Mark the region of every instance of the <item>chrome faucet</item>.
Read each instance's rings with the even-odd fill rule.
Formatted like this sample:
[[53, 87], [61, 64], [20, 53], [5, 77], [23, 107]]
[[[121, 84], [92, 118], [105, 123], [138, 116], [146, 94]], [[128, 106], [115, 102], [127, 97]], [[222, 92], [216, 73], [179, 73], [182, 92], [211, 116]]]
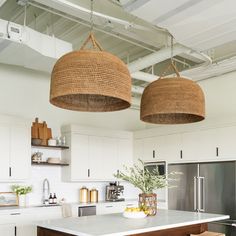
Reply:
[[45, 178], [43, 182], [43, 204], [44, 204], [49, 200], [50, 190], [50, 186], [49, 182], [47, 178]]

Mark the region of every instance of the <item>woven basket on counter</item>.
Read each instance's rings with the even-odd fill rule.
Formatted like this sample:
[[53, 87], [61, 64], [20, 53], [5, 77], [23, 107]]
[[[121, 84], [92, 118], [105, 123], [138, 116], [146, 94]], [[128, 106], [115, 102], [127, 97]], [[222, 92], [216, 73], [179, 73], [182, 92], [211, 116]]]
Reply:
[[[101, 47], [91, 33], [88, 38], [80, 50], [71, 52], [61, 57], [56, 63], [53, 69], [51, 77], [50, 102], [56, 106], [66, 109], [79, 111], [100, 112], [116, 111], [128, 108], [131, 104], [131, 77], [127, 67], [119, 58], [107, 52], [103, 51]], [[84, 49], [85, 46], [90, 40], [93, 45], [93, 49]]]

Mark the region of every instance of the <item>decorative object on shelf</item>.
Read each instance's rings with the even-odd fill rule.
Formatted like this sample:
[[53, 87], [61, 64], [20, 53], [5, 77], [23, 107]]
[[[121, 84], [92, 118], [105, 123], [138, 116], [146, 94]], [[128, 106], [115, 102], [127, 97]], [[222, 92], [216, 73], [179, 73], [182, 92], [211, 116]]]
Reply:
[[139, 196], [139, 207], [146, 211], [149, 216], [155, 215], [157, 211], [157, 197], [155, 193], [154, 192], [155, 190], [169, 186], [169, 183], [177, 180], [174, 176], [181, 174], [180, 172], [172, 172], [168, 175], [160, 175], [158, 169], [154, 169], [150, 171], [146, 168], [144, 168], [144, 162], [141, 160], [139, 160], [139, 163], [134, 165], [134, 166], [129, 168], [125, 166], [125, 173], [121, 172], [118, 173], [114, 175], [117, 178], [121, 179], [130, 183], [141, 190], [142, 192]]
[[43, 153], [41, 152], [36, 152], [34, 154], [33, 152], [31, 159], [32, 159], [32, 163], [33, 162], [39, 163], [42, 162], [42, 157]]
[[149, 123], [160, 124], [181, 124], [197, 122], [201, 121], [205, 119], [205, 101], [204, 94], [200, 86], [195, 82], [189, 79], [181, 77], [176, 67], [173, 62], [173, 38], [172, 36], [171, 45], [171, 62], [168, 68], [172, 67], [177, 76], [178, 77], [173, 77], [163, 78], [163, 73], [159, 79], [151, 83], [145, 88], [141, 98], [140, 119], [145, 122]]
[[[103, 50], [95, 38], [93, 32], [93, 0], [91, 0], [91, 32], [83, 45], [79, 51], [73, 51], [64, 55], [58, 60], [54, 66], [51, 76], [50, 99], [50, 103], [58, 107], [65, 109], [78, 111], [97, 112], [103, 112], [116, 111], [128, 108], [131, 104], [131, 77], [127, 66], [117, 57]], [[84, 49], [89, 42], [92, 44], [92, 49]]]
[[16, 193], [12, 192], [0, 192], [0, 207], [5, 206], [18, 206], [19, 202], [18, 201], [18, 195]]
[[48, 146], [56, 146], [57, 144], [57, 140], [55, 139], [49, 139], [48, 142]]
[[24, 186], [16, 185], [12, 185], [11, 188], [14, 193], [18, 196], [19, 206], [25, 207], [26, 205], [27, 207], [27, 194], [31, 192], [32, 192], [32, 186]]
[[60, 164], [61, 162], [60, 158], [51, 157], [50, 156], [47, 160], [48, 163], [53, 164]]
[[32, 123], [31, 132], [32, 144], [35, 145], [48, 145], [48, 140], [52, 138], [52, 133], [51, 128], [49, 128], [47, 127], [47, 123], [44, 121], [43, 123], [39, 123], [39, 119], [37, 118], [34, 119], [36, 120]]

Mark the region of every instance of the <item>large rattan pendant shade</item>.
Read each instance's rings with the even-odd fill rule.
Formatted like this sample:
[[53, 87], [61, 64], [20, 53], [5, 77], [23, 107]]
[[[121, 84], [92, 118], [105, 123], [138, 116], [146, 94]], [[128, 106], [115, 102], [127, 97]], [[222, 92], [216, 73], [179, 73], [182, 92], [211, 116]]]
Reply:
[[[50, 101], [52, 104], [58, 107], [70, 110], [94, 112], [104, 112], [121, 110], [130, 107], [131, 103], [131, 77], [127, 67], [119, 58], [107, 52], [103, 51], [91, 33], [83, 46], [80, 50], [71, 52], [61, 57], [56, 63], [53, 69], [51, 76]], [[84, 49], [85, 46], [90, 40], [93, 45], [93, 49]]]
[[177, 73], [178, 77], [161, 78], [149, 84], [145, 89], [142, 96], [141, 101], [141, 106], [140, 119], [145, 122], [157, 124], [183, 124], [196, 122], [204, 120], [205, 116], [205, 103], [204, 94], [202, 90], [199, 85], [195, 82], [191, 80], [181, 77]]

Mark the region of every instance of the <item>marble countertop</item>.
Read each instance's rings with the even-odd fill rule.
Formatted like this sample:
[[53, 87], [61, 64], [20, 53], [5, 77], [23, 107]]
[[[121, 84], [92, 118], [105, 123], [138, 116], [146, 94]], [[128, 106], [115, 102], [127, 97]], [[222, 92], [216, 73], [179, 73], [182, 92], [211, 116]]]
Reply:
[[75, 218], [68, 218], [56, 220], [45, 221], [37, 223], [37, 227], [38, 226], [74, 235], [79, 236], [116, 236], [129, 235], [160, 230], [184, 226], [202, 223], [217, 221], [227, 219], [230, 217], [225, 215], [202, 213], [180, 211], [168, 210], [158, 210], [156, 216], [143, 218], [144, 219], [128, 219], [123, 217], [120, 213], [116, 214], [102, 215], [85, 217]]

